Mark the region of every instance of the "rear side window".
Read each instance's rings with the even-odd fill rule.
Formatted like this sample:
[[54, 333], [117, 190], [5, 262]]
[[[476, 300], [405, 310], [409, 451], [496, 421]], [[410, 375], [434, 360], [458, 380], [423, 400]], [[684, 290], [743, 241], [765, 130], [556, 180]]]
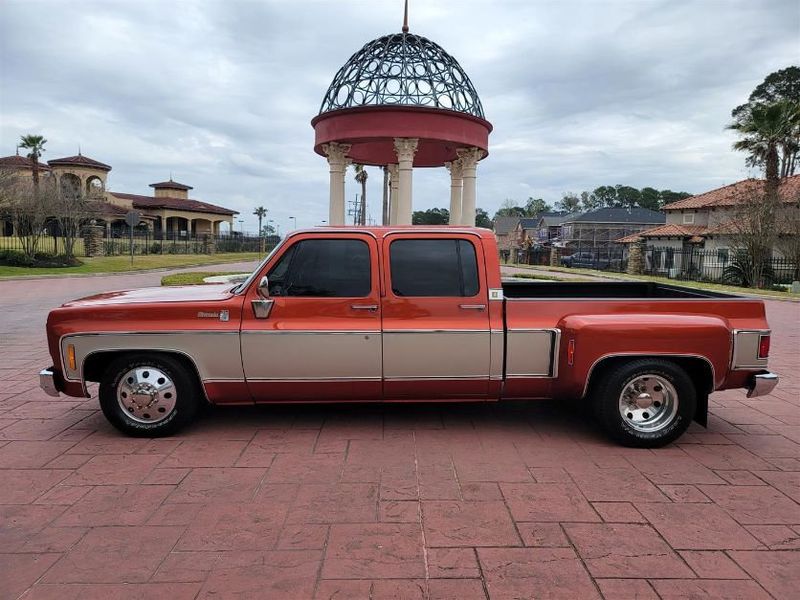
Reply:
[[325, 297], [364, 297], [369, 295], [371, 290], [371, 266], [369, 248], [365, 241], [342, 239], [309, 239], [293, 244], [268, 274], [270, 295], [276, 296]]
[[411, 297], [469, 297], [477, 295], [479, 289], [477, 259], [474, 245], [467, 240], [457, 239], [410, 239], [393, 241], [390, 246], [390, 272], [392, 291], [396, 296]]

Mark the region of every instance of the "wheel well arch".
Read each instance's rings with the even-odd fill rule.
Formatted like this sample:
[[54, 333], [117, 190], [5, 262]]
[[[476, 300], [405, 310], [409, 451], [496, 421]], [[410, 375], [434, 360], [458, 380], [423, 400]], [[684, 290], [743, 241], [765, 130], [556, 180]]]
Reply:
[[194, 379], [208, 402], [204, 386], [197, 367], [189, 355], [178, 351], [160, 350], [143, 350], [127, 349], [123, 350], [101, 350], [91, 353], [85, 357], [82, 368], [84, 386], [86, 381], [100, 382], [106, 370], [112, 362], [124, 356], [141, 354], [145, 353], [149, 357], [165, 356], [176, 360], [183, 365]]
[[697, 391], [697, 404], [694, 419], [703, 426], [707, 426], [708, 395], [715, 390], [715, 373], [713, 365], [709, 359], [700, 355], [680, 355], [635, 353], [622, 355], [609, 355], [600, 358], [590, 367], [582, 396], [584, 398], [591, 393], [592, 387], [600, 377], [600, 373], [630, 361], [651, 358], [672, 362], [683, 369], [694, 383]]

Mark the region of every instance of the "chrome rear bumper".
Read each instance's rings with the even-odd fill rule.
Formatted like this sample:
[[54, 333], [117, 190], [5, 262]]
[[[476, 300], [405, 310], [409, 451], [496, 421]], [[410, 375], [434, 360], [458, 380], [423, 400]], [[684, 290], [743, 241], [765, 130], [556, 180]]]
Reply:
[[778, 375], [770, 372], [758, 374], [753, 376], [748, 387], [747, 397], [749, 398], [763, 396], [768, 394], [775, 388], [779, 381]]
[[56, 386], [54, 373], [51, 366], [51, 368], [43, 369], [39, 374], [39, 380], [41, 389], [50, 396], [57, 397], [59, 396], [59, 391]]

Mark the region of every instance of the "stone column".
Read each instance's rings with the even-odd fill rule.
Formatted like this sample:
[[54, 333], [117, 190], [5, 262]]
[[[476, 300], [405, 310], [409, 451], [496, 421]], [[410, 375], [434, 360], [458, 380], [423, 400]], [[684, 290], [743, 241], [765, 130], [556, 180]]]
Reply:
[[639, 240], [629, 245], [627, 272], [633, 275], [640, 275], [644, 273], [645, 269], [646, 240], [639, 238]]
[[413, 161], [418, 145], [418, 139], [414, 138], [394, 138], [394, 145], [398, 160], [398, 167], [399, 175], [398, 179], [397, 210], [397, 225], [410, 225], [412, 221], [412, 193]]
[[477, 163], [483, 155], [483, 151], [477, 147], [457, 149], [457, 153], [462, 164], [463, 189], [462, 194], [461, 224], [469, 226], [475, 226], [476, 196], [476, 175]]
[[397, 225], [398, 192], [399, 166], [396, 164], [390, 164], [388, 167], [390, 179], [390, 195], [389, 202], [390, 210], [389, 225]]
[[550, 266], [560, 266], [560, 250], [557, 246], [552, 246], [550, 250], [550, 257], [549, 262]]
[[445, 164], [451, 176], [451, 185], [449, 225], [461, 225], [462, 197], [463, 182], [462, 179], [462, 164], [460, 159]]
[[86, 257], [104, 256], [104, 242], [103, 237], [104, 227], [93, 224], [88, 226], [84, 230], [84, 247]]
[[323, 150], [328, 160], [330, 172], [330, 187], [329, 216], [328, 223], [331, 225], [345, 225], [345, 217], [344, 179], [346, 172], [347, 160], [346, 155], [351, 147], [349, 144], [340, 144], [335, 143], [323, 144]]

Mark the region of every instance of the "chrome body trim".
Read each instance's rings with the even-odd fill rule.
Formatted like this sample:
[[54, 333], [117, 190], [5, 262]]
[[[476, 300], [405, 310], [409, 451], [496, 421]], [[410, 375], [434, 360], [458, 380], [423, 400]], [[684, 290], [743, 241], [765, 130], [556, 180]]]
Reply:
[[449, 333], [447, 334], [456, 333], [492, 333], [492, 331], [488, 329], [384, 329], [382, 333], [397, 334], [409, 333], [418, 334], [424, 334]]
[[752, 378], [748, 387], [747, 397], [750, 398], [764, 396], [772, 392], [779, 382], [779, 378], [777, 374], [766, 372], [768, 373], [755, 374]]
[[263, 334], [276, 335], [369, 335], [382, 334], [381, 330], [284, 330], [242, 330], [241, 335], [259, 335]]
[[707, 363], [711, 371], [712, 377], [712, 386], [709, 392], [713, 392], [716, 388], [716, 375], [714, 366], [710, 360], [704, 356], [696, 354], [674, 353], [632, 352], [630, 353], [611, 353], [603, 355], [598, 358], [593, 362], [588, 371], [581, 398], [585, 398], [588, 390], [588, 386], [595, 367], [602, 361], [609, 358], [618, 357], [627, 357], [631, 358], [638, 357], [644, 358], [657, 357], [694, 358], [701, 359]]
[[251, 300], [251, 304], [253, 311], [255, 319], [267, 319], [271, 313], [275, 300], [260, 298]]
[[489, 378], [482, 376], [442, 376], [420, 375], [410, 375], [408, 376], [396, 376], [383, 378], [386, 381], [413, 381], [417, 380], [422, 381], [432, 380], [461, 381], [484, 381]]
[[48, 396], [55, 397], [59, 397], [60, 394], [55, 384], [55, 378], [53, 368], [52, 367], [41, 370], [39, 374], [39, 383], [40, 387]]
[[554, 301], [565, 302], [623, 302], [627, 303], [636, 302], [670, 302], [691, 301], [696, 302], [700, 301], [716, 303], [722, 301], [731, 302], [752, 302], [753, 299], [745, 297], [694, 297], [672, 298], [632, 298], [610, 297], [585, 298], [569, 297], [543, 297], [541, 298], [506, 298], [506, 302], [539, 302], [546, 301], [550, 302]]
[[247, 378], [247, 382], [287, 382], [291, 383], [296, 382], [337, 382], [352, 381], [356, 382], [367, 381], [382, 381], [381, 377], [370, 376], [356, 377], [351, 377], [346, 377], [263, 377], [257, 377]]

